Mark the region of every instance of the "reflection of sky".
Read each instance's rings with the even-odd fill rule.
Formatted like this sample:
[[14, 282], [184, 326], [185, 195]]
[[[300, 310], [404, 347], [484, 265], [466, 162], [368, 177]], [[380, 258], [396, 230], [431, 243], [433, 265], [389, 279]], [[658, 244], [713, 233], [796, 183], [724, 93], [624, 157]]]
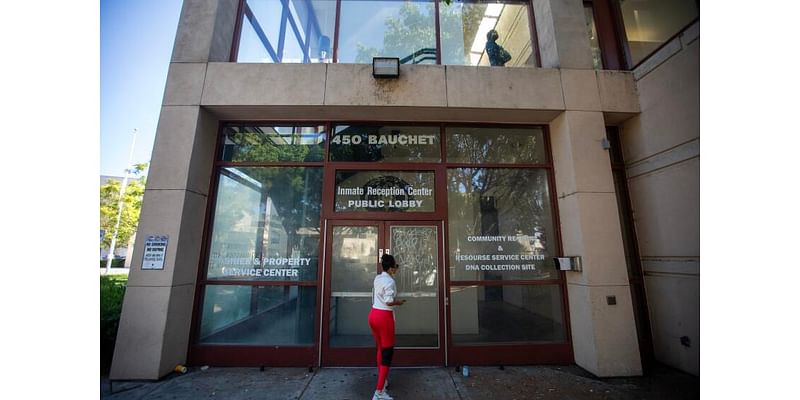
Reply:
[[357, 43], [380, 50], [383, 48], [383, 40], [386, 29], [385, 20], [393, 16], [398, 16], [404, 2], [370, 1], [344, 1], [341, 6], [340, 40], [338, 57], [340, 62], [354, 62], [357, 54]]

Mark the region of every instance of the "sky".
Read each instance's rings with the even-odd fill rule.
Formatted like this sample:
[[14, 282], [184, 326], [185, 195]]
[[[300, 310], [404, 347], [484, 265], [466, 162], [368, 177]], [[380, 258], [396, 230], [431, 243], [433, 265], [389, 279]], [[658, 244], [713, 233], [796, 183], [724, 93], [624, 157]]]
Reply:
[[182, 0], [101, 0], [100, 8], [100, 175], [122, 176], [129, 161], [134, 129], [138, 129], [134, 147], [133, 163], [144, 163], [150, 161], [174, 40], [182, 4]]

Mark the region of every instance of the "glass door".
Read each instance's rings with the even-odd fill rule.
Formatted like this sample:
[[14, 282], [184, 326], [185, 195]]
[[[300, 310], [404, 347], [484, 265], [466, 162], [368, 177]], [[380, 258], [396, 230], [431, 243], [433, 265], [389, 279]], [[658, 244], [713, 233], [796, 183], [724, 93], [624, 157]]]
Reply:
[[408, 301], [395, 309], [396, 327], [396, 340], [394, 365], [444, 365], [444, 328], [441, 273], [441, 222], [415, 221], [393, 222], [363, 221], [329, 221], [327, 234], [325, 292], [323, 307], [322, 365], [335, 366], [370, 366], [375, 364], [375, 344], [367, 320], [372, 304], [372, 286], [375, 276], [382, 271], [379, 259], [384, 252], [394, 255], [400, 267], [396, 276], [399, 297]]

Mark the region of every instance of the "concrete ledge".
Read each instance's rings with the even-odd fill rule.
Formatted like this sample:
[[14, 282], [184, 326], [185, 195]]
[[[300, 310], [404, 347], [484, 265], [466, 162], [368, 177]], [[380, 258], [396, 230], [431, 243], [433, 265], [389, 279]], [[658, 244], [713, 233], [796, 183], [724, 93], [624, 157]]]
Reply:
[[447, 84], [447, 106], [453, 107], [524, 109], [561, 110], [565, 109], [561, 85], [561, 75], [558, 69], [481, 67], [459, 66], [446, 66]]
[[209, 63], [203, 92], [202, 105], [316, 105], [324, 104], [326, 71], [327, 66], [323, 64], [272, 64], [250, 63]]
[[403, 107], [381, 106], [224, 106], [206, 106], [205, 109], [221, 120], [252, 120], [289, 121], [317, 121], [321, 120], [340, 121], [362, 121], [366, 120], [404, 122], [457, 122], [470, 123], [474, 122], [495, 123], [547, 124], [560, 114], [560, 110], [498, 109], [485, 109], [442, 107]]
[[633, 75], [629, 72], [596, 70], [602, 112], [629, 113], [636, 113], [640, 112], [639, 99]]
[[445, 67], [436, 65], [400, 65], [400, 76], [396, 79], [377, 79], [372, 76], [372, 64], [328, 64], [327, 69], [327, 76], [325, 82], [325, 105], [365, 105], [439, 107], [446, 106]]

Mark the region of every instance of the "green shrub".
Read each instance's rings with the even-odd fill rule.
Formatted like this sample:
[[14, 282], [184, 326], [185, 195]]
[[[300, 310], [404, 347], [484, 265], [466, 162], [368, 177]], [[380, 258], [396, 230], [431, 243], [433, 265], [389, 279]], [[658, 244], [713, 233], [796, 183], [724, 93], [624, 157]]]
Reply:
[[114, 347], [127, 280], [127, 275], [104, 275], [100, 277], [100, 310], [101, 368], [105, 370], [109, 367], [113, 353]]
[[[124, 258], [120, 259], [114, 259], [112, 261], [111, 268], [123, 268], [124, 266], [125, 260]], [[105, 268], [107, 263], [107, 260], [100, 260], [100, 268]]]

